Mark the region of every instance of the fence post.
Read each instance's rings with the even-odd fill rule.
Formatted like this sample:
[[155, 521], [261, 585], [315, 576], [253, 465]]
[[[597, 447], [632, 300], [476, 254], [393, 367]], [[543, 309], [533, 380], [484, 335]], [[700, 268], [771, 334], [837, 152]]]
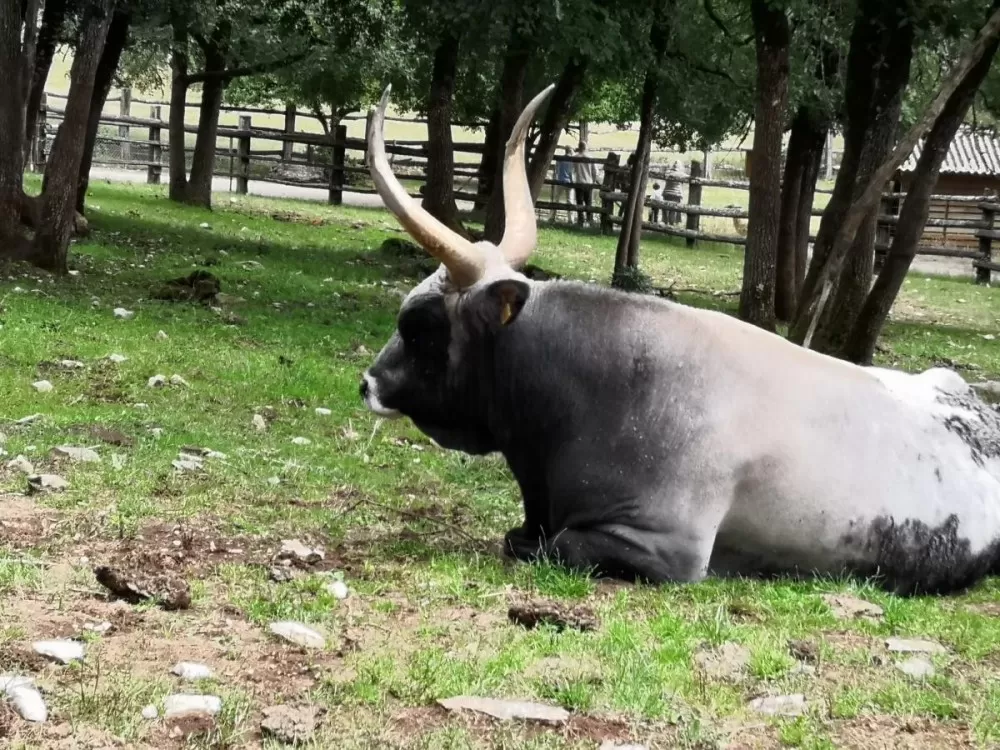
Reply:
[[[131, 160], [131, 145], [128, 141], [130, 138], [130, 127], [126, 124], [121, 124], [118, 129], [120, 138], [127, 140], [120, 142], [120, 152], [122, 161], [127, 165]], [[131, 100], [132, 92], [130, 87], [125, 87], [121, 89], [119, 101], [119, 114], [123, 117], [130, 117], [131, 111]]]
[[237, 141], [237, 146], [239, 166], [236, 178], [236, 193], [242, 195], [246, 195], [248, 191], [250, 168], [251, 139], [250, 135], [251, 125], [251, 117], [247, 115], [240, 115], [238, 121], [238, 128], [241, 132]]
[[[979, 204], [983, 217], [984, 228], [979, 235], [979, 247], [980, 261], [986, 264], [992, 264], [992, 234], [994, 230], [995, 211], [993, 202], [986, 202]], [[992, 277], [992, 270], [987, 266], [976, 266], [976, 283], [989, 285]]]
[[[891, 225], [877, 220], [876, 227], [875, 245], [874, 266], [874, 271], [880, 271], [884, 264], [887, 253], [887, 249], [880, 249], [878, 245], [885, 245], [887, 248], [891, 243]], [[892, 200], [884, 197], [880, 199], [878, 211], [879, 216], [886, 215], [892, 215]]]
[[833, 155], [832, 151], [833, 145], [833, 134], [831, 129], [827, 129], [824, 151], [824, 176], [826, 181], [830, 181], [833, 177]]
[[[610, 151], [607, 155], [604, 167], [604, 175], [602, 183], [602, 193], [608, 191], [614, 191], [618, 182], [618, 169], [620, 162], [620, 157], [616, 152]], [[611, 221], [614, 207], [614, 201], [602, 195], [600, 224], [602, 235], [607, 235], [611, 233], [613, 228]]]
[[[148, 134], [149, 146], [149, 164], [147, 170], [147, 184], [160, 184], [162, 169], [162, 160], [161, 129], [159, 124], [150, 125]], [[161, 108], [158, 104], [150, 107], [150, 119], [158, 122], [161, 118]]]
[[[690, 164], [690, 179], [687, 204], [694, 206], [701, 206], [702, 186], [694, 181], [702, 176], [702, 163], [696, 160], [692, 160]], [[688, 213], [686, 219], [686, 229], [690, 231], [698, 232], [700, 225], [700, 215], [693, 213]], [[691, 248], [696, 247], [697, 241], [694, 237], [686, 237], [686, 246]]]
[[332, 205], [342, 205], [343, 189], [345, 182], [345, 173], [344, 169], [346, 156], [346, 145], [347, 129], [346, 125], [338, 125], [335, 130], [329, 186], [328, 202]]
[[[295, 133], [296, 113], [296, 106], [291, 103], [286, 104], [284, 116], [284, 133], [289, 136]], [[285, 140], [282, 146], [282, 161], [290, 161], [293, 155], [294, 143], [290, 140]]]
[[36, 172], [40, 172], [44, 170], [46, 158], [45, 150], [46, 140], [47, 116], [47, 95], [43, 92], [40, 98], [39, 112], [36, 122], [35, 132], [33, 136], [32, 155], [33, 167]]
[[366, 116], [365, 131], [364, 167], [370, 167], [369, 153], [367, 147], [369, 140], [371, 129], [374, 110], [370, 108]]

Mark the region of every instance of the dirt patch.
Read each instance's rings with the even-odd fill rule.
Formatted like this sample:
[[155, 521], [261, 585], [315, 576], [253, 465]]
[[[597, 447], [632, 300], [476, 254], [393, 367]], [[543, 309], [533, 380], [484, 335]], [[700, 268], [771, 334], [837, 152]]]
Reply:
[[965, 748], [975, 747], [968, 724], [938, 722], [924, 718], [910, 718], [886, 716], [872, 716], [859, 718], [836, 725], [832, 734], [836, 746], [854, 748], [861, 750], [925, 750]]
[[17, 549], [22, 549], [34, 547], [54, 536], [58, 527], [64, 522], [58, 521], [56, 513], [39, 506], [34, 502], [22, 496], [13, 494], [0, 494], [0, 538], [5, 546]]
[[569, 628], [584, 631], [596, 630], [599, 624], [595, 612], [587, 605], [570, 605], [548, 600], [526, 600], [511, 604], [508, 610], [509, 620], [530, 630], [540, 625], [550, 625], [559, 630]]

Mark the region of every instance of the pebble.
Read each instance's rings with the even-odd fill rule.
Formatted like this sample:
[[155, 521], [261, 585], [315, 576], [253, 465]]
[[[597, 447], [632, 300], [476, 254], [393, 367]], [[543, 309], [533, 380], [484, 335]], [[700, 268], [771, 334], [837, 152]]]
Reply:
[[932, 677], [935, 673], [934, 666], [927, 659], [920, 657], [912, 657], [895, 665], [897, 670], [910, 677], [916, 679], [923, 679]]
[[12, 469], [28, 475], [34, 475], [34, 468], [31, 462], [24, 456], [19, 454], [7, 462], [6, 465], [8, 469]]
[[54, 456], [68, 459], [75, 462], [90, 463], [100, 463], [102, 458], [93, 450], [88, 448], [73, 446], [56, 446], [52, 451]]
[[279, 741], [286, 744], [295, 745], [308, 741], [316, 731], [317, 708], [311, 706], [297, 707], [285, 705], [269, 706], [263, 709], [264, 718], [261, 722], [261, 728], [264, 733], [272, 735]]
[[269, 629], [273, 634], [291, 643], [307, 648], [323, 648], [326, 644], [325, 637], [315, 630], [297, 622], [289, 621], [278, 621], [270, 624]]
[[32, 645], [34, 651], [40, 654], [63, 664], [67, 664], [73, 661], [82, 661], [84, 657], [84, 646], [79, 642], [67, 639], [54, 639], [50, 640], [35, 641]]
[[315, 414], [319, 416], [330, 416], [333, 412], [328, 408], [320, 407], [315, 408]]
[[262, 415], [258, 414], [254, 414], [252, 420], [252, 424], [257, 431], [265, 431], [267, 428], [267, 423], [265, 419]]
[[168, 334], [164, 331], [163, 330], [159, 330], [156, 335], [155, 338], [158, 340], [166, 340], [169, 338]]
[[175, 374], [171, 376], [170, 381], [171, 384], [177, 386], [189, 387], [189, 383], [180, 375]]
[[936, 642], [924, 639], [909, 639], [892, 637], [885, 640], [885, 645], [890, 652], [918, 653], [945, 653], [946, 649]]
[[116, 319], [128, 320], [134, 317], [135, 313], [124, 308], [118, 307], [113, 310], [113, 314]]
[[191, 662], [179, 662], [171, 669], [171, 673], [186, 680], [193, 680], [206, 679], [212, 677], [213, 673], [210, 667], [203, 664]]
[[155, 439], [160, 439], [164, 433], [163, 428], [155, 427], [157, 428], [150, 428], [149, 432], [153, 437]]
[[29, 489], [29, 494], [35, 492], [51, 492], [66, 490], [70, 485], [68, 481], [58, 475], [52, 474], [37, 474], [28, 477]]
[[803, 675], [810, 676], [815, 674], [816, 670], [815, 666], [802, 662], [798, 662], [795, 666], [790, 669], [788, 673], [790, 675]]
[[107, 360], [111, 362], [116, 364], [120, 364], [125, 362], [129, 359], [124, 355], [113, 353], [107, 356]]
[[85, 627], [86, 630], [100, 634], [106, 633], [112, 629], [113, 625], [107, 621], [96, 623], [88, 623]]
[[450, 711], [468, 710], [486, 714], [501, 720], [525, 720], [559, 724], [566, 722], [569, 717], [569, 712], [559, 706], [552, 706], [526, 701], [516, 701], [470, 696], [456, 696], [450, 698], [438, 700], [439, 704]]
[[822, 599], [830, 608], [835, 617], [839, 619], [877, 619], [883, 616], [883, 610], [880, 606], [862, 599], [847, 595], [823, 594]]
[[113, 469], [118, 470], [123, 469], [126, 463], [126, 458], [123, 454], [115, 453], [111, 455], [111, 464]]
[[202, 467], [202, 462], [192, 457], [184, 457], [172, 461], [172, 466], [179, 471], [199, 471]]
[[152, 705], [148, 705], [143, 708], [141, 714], [142, 718], [151, 721], [157, 719], [159, 714], [158, 709]]
[[67, 369], [81, 369], [85, 367], [85, 365], [82, 361], [63, 359], [65, 360], [60, 360], [59, 364], [62, 368]]
[[24, 720], [35, 723], [45, 723], [48, 717], [46, 704], [39, 691], [33, 686], [29, 684], [23, 684], [18, 686], [8, 688], [5, 692], [8, 699], [15, 710]]
[[164, 717], [169, 718], [173, 716], [190, 713], [203, 713], [214, 716], [220, 712], [222, 706], [220, 697], [208, 695], [173, 694], [164, 699]]
[[324, 559], [324, 552], [322, 549], [309, 547], [296, 538], [291, 540], [283, 540], [281, 547], [277, 555], [278, 559], [291, 559], [306, 564], [314, 564]]
[[149, 405], [145, 403], [137, 403], [133, 405], [133, 408], [141, 410], [147, 410], [149, 407]]
[[37, 413], [19, 419], [15, 421], [15, 424], [21, 426], [25, 425], [30, 424], [42, 418], [43, 414]]
[[54, 388], [53, 384], [47, 380], [40, 380], [32, 383], [32, 387], [39, 393], [46, 393], [51, 392]]
[[280, 477], [274, 476], [270, 476], [267, 481], [269, 485], [274, 486], [278, 486], [281, 482]]
[[749, 707], [756, 712], [769, 715], [796, 716], [803, 714], [806, 707], [804, 694], [793, 694], [780, 696], [769, 696], [757, 698], [749, 702]]
[[326, 585], [326, 590], [337, 599], [342, 600], [347, 598], [349, 594], [349, 591], [346, 583], [340, 580], [335, 580]]
[[211, 228], [210, 224], [206, 222], [202, 222], [199, 226], [200, 228], [205, 229], [209, 229]]
[[294, 437], [291, 442], [296, 445], [304, 446], [311, 444], [312, 441], [308, 438], [299, 436], [300, 437]]
[[147, 382], [147, 386], [151, 388], [156, 388], [165, 386], [167, 382], [167, 379], [164, 375], [158, 374], [149, 378]]

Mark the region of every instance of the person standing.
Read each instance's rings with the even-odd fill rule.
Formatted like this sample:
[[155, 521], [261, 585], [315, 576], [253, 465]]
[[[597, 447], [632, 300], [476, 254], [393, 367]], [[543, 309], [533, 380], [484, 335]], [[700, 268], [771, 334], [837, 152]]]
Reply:
[[596, 173], [593, 162], [581, 160], [589, 157], [586, 142], [580, 140], [575, 154], [582, 159], [573, 163], [576, 194], [576, 202], [578, 206], [586, 206], [588, 210], [578, 210], [578, 224], [582, 226], [584, 222], [584, 212], [588, 226], [592, 221], [593, 213], [591, 209], [592, 203], [592, 186], [596, 181]]
[[[553, 204], [573, 202], [570, 193], [570, 187], [573, 181], [573, 164], [569, 161], [557, 157], [555, 161], [555, 183], [552, 193], [552, 200]], [[550, 214], [549, 221], [555, 221], [561, 211], [557, 207], [553, 207]], [[571, 150], [569, 146], [562, 146], [563, 156], [571, 156]], [[569, 209], [564, 209], [567, 221], [571, 221], [571, 214]]]

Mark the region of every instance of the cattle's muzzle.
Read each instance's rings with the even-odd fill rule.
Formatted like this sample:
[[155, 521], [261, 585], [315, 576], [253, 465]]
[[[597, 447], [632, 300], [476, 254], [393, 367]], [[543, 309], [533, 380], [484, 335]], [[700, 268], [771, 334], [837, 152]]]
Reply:
[[400, 417], [402, 415], [397, 410], [387, 407], [380, 401], [379, 396], [377, 382], [367, 371], [362, 378], [359, 387], [359, 393], [365, 404], [368, 409], [380, 417], [391, 419]]

